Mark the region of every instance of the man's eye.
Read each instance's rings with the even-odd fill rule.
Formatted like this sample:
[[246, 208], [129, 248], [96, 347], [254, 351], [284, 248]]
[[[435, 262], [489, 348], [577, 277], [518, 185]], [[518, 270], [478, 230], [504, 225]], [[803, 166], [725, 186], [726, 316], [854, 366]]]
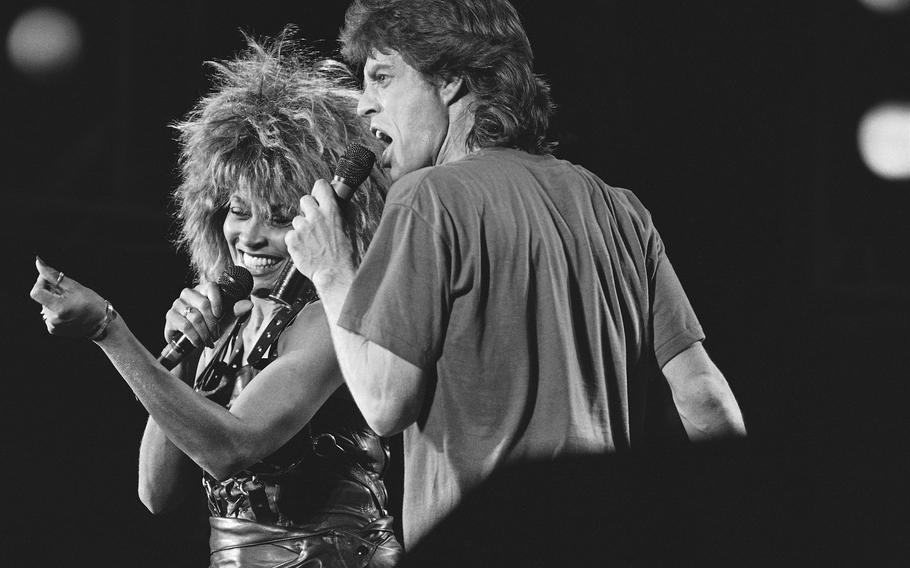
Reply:
[[229, 211], [232, 215], [240, 217], [247, 217], [250, 215], [249, 211], [243, 208], [236, 206], [230, 206]]
[[270, 220], [271, 224], [277, 227], [283, 227], [287, 226], [291, 224], [293, 220], [294, 215], [282, 215], [278, 216], [273, 216]]

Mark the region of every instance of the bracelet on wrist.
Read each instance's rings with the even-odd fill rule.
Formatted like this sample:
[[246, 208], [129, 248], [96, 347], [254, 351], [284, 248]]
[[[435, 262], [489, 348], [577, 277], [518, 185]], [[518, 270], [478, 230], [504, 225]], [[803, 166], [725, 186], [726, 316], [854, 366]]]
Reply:
[[109, 325], [117, 316], [117, 312], [113, 308], [111, 303], [107, 300], [105, 300], [105, 309], [104, 318], [94, 332], [88, 338], [95, 342], [103, 340], [106, 336]]

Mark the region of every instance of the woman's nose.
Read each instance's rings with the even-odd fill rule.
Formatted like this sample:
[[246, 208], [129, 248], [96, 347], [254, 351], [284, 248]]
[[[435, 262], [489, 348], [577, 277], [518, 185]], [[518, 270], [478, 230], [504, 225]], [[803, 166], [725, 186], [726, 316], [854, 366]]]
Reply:
[[267, 241], [263, 225], [263, 224], [253, 217], [242, 224], [240, 234], [240, 240], [245, 245], [253, 248], [263, 246]]

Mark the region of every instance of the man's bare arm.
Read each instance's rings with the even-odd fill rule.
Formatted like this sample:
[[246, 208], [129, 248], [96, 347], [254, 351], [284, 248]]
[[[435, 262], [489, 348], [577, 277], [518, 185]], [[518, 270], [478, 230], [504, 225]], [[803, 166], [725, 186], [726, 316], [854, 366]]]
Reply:
[[665, 364], [662, 370], [669, 383], [676, 407], [690, 440], [695, 441], [745, 435], [746, 431], [741, 411], [730, 387], [723, 375], [707, 354], [701, 342], [697, 342]]

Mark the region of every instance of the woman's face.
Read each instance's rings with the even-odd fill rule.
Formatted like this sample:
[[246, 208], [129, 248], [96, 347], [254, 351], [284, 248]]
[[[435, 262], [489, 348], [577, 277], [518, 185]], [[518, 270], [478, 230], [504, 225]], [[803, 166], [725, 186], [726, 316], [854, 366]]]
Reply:
[[246, 200], [235, 193], [230, 199], [223, 227], [223, 231], [234, 264], [248, 269], [253, 277], [254, 289], [269, 288], [272, 284], [289, 256], [284, 239], [285, 233], [291, 228], [292, 214], [288, 212], [273, 211], [269, 218], [262, 218]]

